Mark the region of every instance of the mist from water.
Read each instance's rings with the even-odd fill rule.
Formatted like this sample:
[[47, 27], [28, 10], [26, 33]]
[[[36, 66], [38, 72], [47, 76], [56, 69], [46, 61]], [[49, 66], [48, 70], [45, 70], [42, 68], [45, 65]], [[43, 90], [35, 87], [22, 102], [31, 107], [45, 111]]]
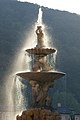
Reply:
[[[46, 26], [43, 24], [42, 19], [42, 15], [43, 13], [41, 8], [39, 8], [38, 18], [36, 23], [31, 27], [29, 32], [25, 36], [24, 40], [22, 40], [21, 46], [18, 47], [17, 50], [15, 57], [12, 61], [12, 65], [10, 67], [9, 71], [7, 71], [6, 76], [4, 78], [6, 82], [4, 84], [5, 87], [4, 88], [5, 94], [4, 92], [5, 98], [5, 107], [7, 104], [7, 111], [11, 112], [10, 113], [10, 117], [6, 118], [6, 120], [15, 120], [14, 116], [16, 115], [14, 114], [18, 114], [21, 113], [22, 110], [26, 109], [27, 103], [28, 105], [28, 101], [25, 100], [25, 97], [23, 93], [22, 94], [22, 89], [26, 88], [25, 87], [20, 80], [20, 77], [16, 76], [16, 73], [20, 71], [20, 72], [23, 71], [31, 71], [31, 56], [27, 53], [25, 51], [26, 49], [35, 47], [37, 42], [36, 37], [35, 30], [37, 25], [41, 25], [43, 29], [45, 37], [45, 41], [46, 47], [50, 47], [49, 41], [50, 43], [50, 37], [49, 37], [47, 32], [46, 31]], [[54, 59], [55, 64], [56, 62], [56, 54], [53, 55], [54, 57], [50, 59]], [[34, 30], [34, 34], [33, 32]], [[3, 120], [3, 118], [1, 119]], [[15, 91], [17, 92], [14, 92]], [[26, 103], [26, 106], [25, 105]]]
[[[31, 38], [33, 37], [30, 37], [31, 39], [32, 40], [28, 39], [27, 41], [27, 38], [24, 42], [24, 44], [21, 49], [21, 50], [18, 48], [17, 52], [13, 61], [12, 60], [12, 64], [9, 71], [9, 75], [8, 73], [6, 77], [5, 75], [5, 79], [4, 77], [5, 81], [6, 81], [4, 87], [5, 85], [4, 91], [5, 91], [4, 95], [5, 93], [5, 104], [7, 105], [7, 109], [10, 113], [11, 117], [10, 115], [10, 119], [9, 118], [5, 120], [9, 120], [12, 119], [14, 120], [15, 118], [14, 119], [14, 114], [17, 114], [21, 113], [21, 111], [25, 110], [27, 105], [25, 107], [24, 103], [28, 104], [27, 103], [27, 100], [26, 103], [24, 99], [26, 98], [23, 96], [22, 89], [24, 92], [25, 84], [24, 86], [17, 75], [16, 77], [16, 73], [20, 71], [20, 72], [23, 71], [30, 71], [30, 67], [31, 69], [30, 65], [31, 57], [25, 52], [25, 48], [28, 48], [29, 46], [29, 45], [28, 41], [33, 41], [31, 42], [32, 44], [34, 39]], [[16, 91], [14, 95], [14, 93], [15, 89]], [[11, 114], [12, 112], [13, 114]], [[31, 34], [31, 31], [30, 32]]]
[[[31, 67], [30, 66], [31, 56], [29, 56], [29, 54], [24, 51], [29, 48], [34, 47], [36, 46], [36, 42], [37, 40], [35, 38], [35, 34], [33, 34], [33, 31], [35, 31], [35, 25], [33, 25], [30, 29], [29, 33], [28, 31], [27, 34], [25, 36], [24, 40], [22, 40], [21, 46], [18, 47], [17, 50], [14, 60], [12, 60], [12, 63], [9, 69], [9, 71], [7, 71], [5, 76], [4, 77], [5, 82], [3, 86], [4, 87], [4, 91], [3, 93], [5, 97], [4, 104], [5, 102], [4, 107], [5, 112], [6, 110], [5, 116], [2, 115], [1, 120], [5, 119], [6, 117], [6, 120], [15, 120], [15, 115], [21, 113], [21, 112], [24, 108], [25, 110], [27, 105], [25, 107], [24, 105], [25, 99], [24, 101], [25, 97], [24, 98], [23, 94], [21, 90], [25, 88], [25, 84], [24, 86], [17, 75], [16, 77], [16, 73], [20, 71], [20, 72], [23, 71], [30, 71]], [[15, 95], [14, 92], [14, 91], [16, 91]], [[15, 97], [16, 96], [18, 97]], [[27, 104], [27, 101], [26, 102]]]

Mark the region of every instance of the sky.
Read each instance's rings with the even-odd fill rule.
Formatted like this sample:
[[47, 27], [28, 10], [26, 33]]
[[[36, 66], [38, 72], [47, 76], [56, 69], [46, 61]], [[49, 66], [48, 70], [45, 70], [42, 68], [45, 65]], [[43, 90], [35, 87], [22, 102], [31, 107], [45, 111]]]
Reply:
[[50, 8], [61, 10], [64, 11], [62, 10], [68, 11], [72, 13], [76, 13], [80, 15], [80, 0], [18, 0], [24, 2], [37, 3], [39, 5]]

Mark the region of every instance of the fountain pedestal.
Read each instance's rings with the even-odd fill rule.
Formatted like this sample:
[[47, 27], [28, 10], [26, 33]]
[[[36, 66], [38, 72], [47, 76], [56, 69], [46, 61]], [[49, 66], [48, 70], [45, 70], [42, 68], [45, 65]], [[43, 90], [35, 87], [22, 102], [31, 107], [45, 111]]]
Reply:
[[16, 119], [19, 120], [60, 120], [61, 118], [59, 113], [57, 112], [51, 112], [50, 110], [41, 108], [31, 108], [26, 111], [23, 111], [21, 116], [16, 116]]
[[29, 54], [34, 55], [35, 62], [32, 67], [32, 71], [30, 72], [25, 72], [17, 73], [17, 75], [25, 79], [25, 80], [29, 80], [30, 83], [32, 87], [32, 104], [31, 108], [27, 109], [29, 110], [23, 111], [21, 116], [18, 115], [16, 118], [16, 120], [58, 120], [60, 119], [60, 115], [56, 112], [53, 112], [51, 105], [51, 99], [48, 95], [48, 91], [49, 89], [52, 85], [55, 79], [56, 80], [60, 78], [65, 75], [65, 73], [56, 71], [54, 71], [52, 67], [49, 63], [48, 64], [46, 58], [45, 60], [45, 56], [46, 56], [52, 53], [54, 53], [57, 51], [53, 48], [46, 48], [44, 44], [44, 34], [42, 30], [42, 26], [37, 26], [36, 34], [37, 36], [37, 44], [35, 48], [28, 49], [26, 50]]

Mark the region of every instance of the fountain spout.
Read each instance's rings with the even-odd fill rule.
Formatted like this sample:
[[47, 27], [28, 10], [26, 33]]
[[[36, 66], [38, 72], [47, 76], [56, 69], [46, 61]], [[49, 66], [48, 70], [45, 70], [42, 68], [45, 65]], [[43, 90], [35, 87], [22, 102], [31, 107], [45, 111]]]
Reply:
[[[52, 102], [51, 98], [48, 94], [49, 88], [52, 87], [53, 87], [54, 81], [55, 80], [56, 80], [64, 76], [65, 74], [65, 73], [57, 71], [54, 71], [54, 68], [50, 65], [52, 64], [48, 63], [47, 56], [56, 52], [56, 49], [52, 48], [50, 48], [46, 47], [44, 33], [42, 29], [43, 25], [42, 24], [38, 24], [40, 25], [37, 25], [37, 28], [35, 32], [36, 32], [37, 38], [37, 43], [35, 47], [33, 48], [27, 49], [26, 52], [28, 52], [32, 57], [32, 63], [33, 61], [32, 67], [32, 71], [28, 72], [21, 72], [16, 74], [26, 80], [28, 80], [32, 88], [32, 101], [31, 108], [27, 109], [29, 110], [23, 111], [23, 112], [21, 116], [17, 116], [16, 120], [45, 120], [43, 119], [48, 120], [60, 120], [60, 117], [56, 118], [58, 117], [55, 117], [60, 115], [58, 113], [56, 116], [56, 112], [53, 112], [52, 109], [51, 102]], [[43, 19], [38, 19], [41, 21]], [[41, 15], [41, 17], [39, 16], [41, 18], [43, 17]], [[39, 14], [40, 15], [40, 11]], [[40, 10], [41, 12], [41, 9]]]

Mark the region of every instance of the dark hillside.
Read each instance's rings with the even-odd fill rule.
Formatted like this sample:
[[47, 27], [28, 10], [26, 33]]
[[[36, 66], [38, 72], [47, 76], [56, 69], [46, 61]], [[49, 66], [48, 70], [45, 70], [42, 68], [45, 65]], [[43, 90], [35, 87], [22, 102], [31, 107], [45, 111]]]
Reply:
[[22, 36], [23, 36], [24, 31], [30, 27], [28, 26], [32, 26], [32, 24], [36, 18], [35, 18], [37, 15], [38, 8], [37, 6], [33, 6], [32, 8], [32, 5], [28, 3], [13, 2], [5, 1], [0, 1], [0, 69], [1, 73], [0, 75], [0, 79], [2, 79], [2, 78], [7, 70], [8, 70], [9, 66], [10, 66], [12, 57], [14, 58], [14, 56], [16, 52], [17, 46], [20, 45], [20, 41]]
[[[49, 31], [52, 36], [53, 40], [54, 38], [54, 43], [56, 47], [58, 50], [57, 60], [57, 64], [56, 67], [60, 70], [64, 71], [67, 75], [66, 76], [66, 91], [68, 92], [72, 92], [70, 93], [74, 94], [76, 100], [77, 97], [77, 99], [80, 104], [80, 94], [79, 96], [80, 90], [80, 86], [79, 88], [80, 82], [80, 66], [79, 68], [80, 64], [79, 62], [80, 60], [80, 49], [79, 51], [80, 47], [80, 16], [76, 14], [72, 14], [68, 12], [64, 11], [62, 12], [57, 10], [57, 11], [45, 9], [44, 11], [44, 15], [45, 23], [50, 27]], [[58, 86], [56, 87], [59, 87], [61, 83], [61, 81], [58, 81]], [[61, 88], [60, 91], [62, 91], [62, 87], [59, 88]]]
[[[55, 84], [54, 87], [55, 102], [56, 100], [55, 107], [58, 102], [59, 102], [64, 103], [63, 105], [65, 104], [63, 100], [64, 98], [67, 106], [72, 107], [75, 109], [80, 110], [80, 86], [80, 16], [76, 14], [74, 14], [64, 11], [63, 12], [56, 10], [49, 9], [47, 8], [43, 8], [43, 18], [44, 24], [45, 24], [49, 27], [48, 30], [49, 34], [51, 34], [53, 41], [54, 46], [56, 47], [58, 51], [56, 68], [61, 71], [65, 72], [67, 74], [65, 79], [66, 80], [62, 79]], [[3, 77], [6, 73], [6, 71], [8, 71], [12, 61], [10, 61], [14, 58], [17, 48], [17, 46], [20, 46], [21, 41], [24, 35], [24, 30], [28, 31], [28, 30], [36, 20], [37, 18], [38, 10], [39, 6], [28, 3], [24, 3], [15, 1], [6, 0], [8, 1], [2, 1], [0, 0], [0, 80], [2, 83], [4, 82]], [[73, 105], [72, 103], [73, 100]], [[64, 90], [65, 88], [65, 92]]]

